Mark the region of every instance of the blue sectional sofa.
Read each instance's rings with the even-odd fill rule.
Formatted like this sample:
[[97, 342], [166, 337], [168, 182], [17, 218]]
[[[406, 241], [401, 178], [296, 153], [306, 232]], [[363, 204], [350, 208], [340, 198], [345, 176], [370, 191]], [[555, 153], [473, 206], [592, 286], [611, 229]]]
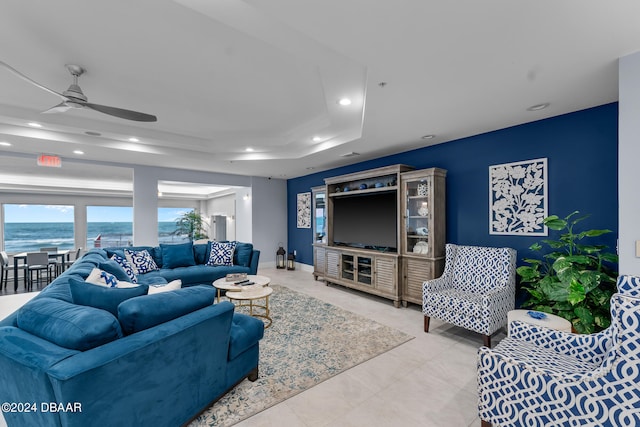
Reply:
[[213, 304], [215, 289], [211, 286], [195, 286], [146, 295], [148, 285], [126, 288], [109, 288], [84, 282], [95, 269], [115, 271], [114, 261], [110, 261], [106, 251], [97, 249], [89, 252], [20, 309], [0, 322], [0, 402], [11, 402], [14, 406], [2, 407], [8, 426], [178, 426], [189, 421], [244, 379], [255, 380], [258, 375], [259, 341], [263, 336], [265, 325], [258, 319], [234, 312], [234, 306], [227, 302]]
[[152, 257], [158, 269], [139, 275], [141, 283], [165, 283], [164, 279], [169, 282], [180, 278], [183, 288], [199, 284], [208, 284], [231, 273], [238, 273], [257, 274], [260, 251], [253, 248], [252, 243], [234, 242], [236, 248], [233, 252], [233, 265], [206, 265], [210, 258], [211, 242], [204, 244], [194, 244], [190, 242], [181, 244], [161, 244], [155, 247], [147, 246], [121, 247], [104, 248], [109, 258], [114, 255], [125, 256], [125, 250], [138, 251], [147, 250]]

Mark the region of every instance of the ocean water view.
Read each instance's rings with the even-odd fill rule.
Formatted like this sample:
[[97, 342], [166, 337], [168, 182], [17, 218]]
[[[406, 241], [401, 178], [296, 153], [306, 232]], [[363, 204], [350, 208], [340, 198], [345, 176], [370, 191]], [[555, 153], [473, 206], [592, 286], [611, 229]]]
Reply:
[[[16, 253], [30, 251], [37, 251], [41, 247], [58, 247], [58, 249], [75, 249], [74, 236], [74, 222], [44, 222], [40, 223], [32, 222], [25, 223], [15, 222], [4, 223], [4, 250], [9, 253]], [[125, 246], [131, 245], [133, 240], [132, 231], [132, 222], [87, 222], [87, 241], [84, 249], [90, 249], [94, 247]], [[176, 235], [176, 224], [173, 220], [159, 223], [159, 243], [179, 243], [189, 240], [183, 235]]]

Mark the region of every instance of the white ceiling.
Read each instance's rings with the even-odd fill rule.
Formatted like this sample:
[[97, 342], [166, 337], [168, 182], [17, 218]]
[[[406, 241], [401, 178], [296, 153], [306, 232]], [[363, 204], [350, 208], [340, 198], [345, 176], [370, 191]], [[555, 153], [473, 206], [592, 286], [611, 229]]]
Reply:
[[[91, 102], [157, 115], [155, 124], [127, 121], [88, 110], [72, 110], [59, 114], [40, 114], [61, 101], [56, 96], [37, 88], [0, 66], [0, 139], [13, 145], [0, 147], [0, 188], [8, 179], [24, 184], [43, 179], [64, 187], [64, 180], [89, 183], [87, 168], [100, 181], [125, 179], [129, 165], [138, 164], [281, 178], [289, 178], [608, 103], [618, 100], [617, 58], [640, 50], [640, 1], [546, 0], [527, 2], [508, 0], [400, 0], [392, 1], [350, 0], [141, 0], [137, 1], [25, 0], [3, 2], [0, 18], [0, 59], [39, 83], [60, 93], [73, 81], [64, 64], [78, 64], [88, 69], [78, 82]], [[35, 156], [41, 153], [57, 154], [63, 158], [62, 169], [35, 168]], [[550, 106], [542, 111], [526, 111], [529, 106], [549, 102]], [[110, 162], [102, 172], [86, 161]], [[352, 98], [352, 105], [343, 108], [336, 102], [342, 97]], [[27, 127], [29, 120], [44, 124], [42, 130]], [[436, 136], [428, 141], [420, 137], [430, 133]], [[85, 131], [99, 132], [101, 136], [87, 136]], [[356, 151], [360, 156], [342, 157]], [[134, 135], [140, 142], [127, 141]]]

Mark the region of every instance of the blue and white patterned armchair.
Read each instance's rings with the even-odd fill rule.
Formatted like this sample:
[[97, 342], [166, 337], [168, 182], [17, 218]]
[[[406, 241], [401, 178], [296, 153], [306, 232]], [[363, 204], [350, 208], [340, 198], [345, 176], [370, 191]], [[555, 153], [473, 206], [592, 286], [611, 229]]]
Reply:
[[504, 426], [640, 426], [640, 277], [620, 276], [618, 280], [618, 293], [611, 298], [611, 326], [602, 332], [588, 335], [578, 335], [530, 325], [519, 321], [512, 322], [509, 326], [510, 335], [494, 349], [480, 348], [478, 352], [478, 376], [479, 414], [483, 426], [497, 425]]
[[485, 346], [490, 347], [490, 338], [493, 333], [507, 324], [507, 313], [515, 307], [515, 281], [516, 251], [511, 248], [498, 248], [447, 244], [444, 272], [441, 277], [423, 282], [423, 299], [424, 331], [429, 332], [430, 317], [434, 317], [451, 324], [483, 334]]

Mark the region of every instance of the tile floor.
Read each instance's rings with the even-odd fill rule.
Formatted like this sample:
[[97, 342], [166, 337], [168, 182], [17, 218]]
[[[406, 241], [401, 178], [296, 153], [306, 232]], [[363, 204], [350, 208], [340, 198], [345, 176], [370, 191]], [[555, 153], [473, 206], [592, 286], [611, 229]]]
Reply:
[[[481, 336], [432, 319], [429, 334], [423, 333], [423, 318], [419, 306], [410, 304], [408, 308], [395, 308], [390, 301], [334, 285], [326, 286], [322, 281], [314, 281], [311, 272], [261, 269], [259, 273], [271, 277], [273, 283], [287, 286], [412, 335], [415, 339], [332, 378], [238, 424], [239, 427], [295, 426], [306, 427], [329, 426], [377, 427], [402, 426], [440, 427], [481, 426], [477, 413], [476, 366], [476, 353], [483, 340]], [[493, 345], [497, 344], [505, 335], [501, 332], [493, 337]]]
[[[481, 336], [432, 319], [430, 333], [423, 333], [423, 318], [419, 306], [410, 304], [408, 308], [395, 308], [390, 301], [334, 285], [327, 286], [321, 281], [315, 281], [311, 272], [299, 270], [291, 271], [261, 268], [258, 273], [271, 277], [272, 283], [287, 286], [399, 330], [416, 337], [407, 343], [357, 366], [240, 423], [237, 427], [278, 427], [282, 426], [309, 427], [329, 426], [352, 427], [387, 427], [391, 426], [450, 427], [481, 426], [477, 414], [476, 367], [476, 352], [482, 341]], [[0, 319], [7, 316], [35, 294], [20, 294], [0, 297]], [[502, 332], [492, 338], [494, 346], [505, 336]], [[6, 426], [0, 415], [0, 427]]]

